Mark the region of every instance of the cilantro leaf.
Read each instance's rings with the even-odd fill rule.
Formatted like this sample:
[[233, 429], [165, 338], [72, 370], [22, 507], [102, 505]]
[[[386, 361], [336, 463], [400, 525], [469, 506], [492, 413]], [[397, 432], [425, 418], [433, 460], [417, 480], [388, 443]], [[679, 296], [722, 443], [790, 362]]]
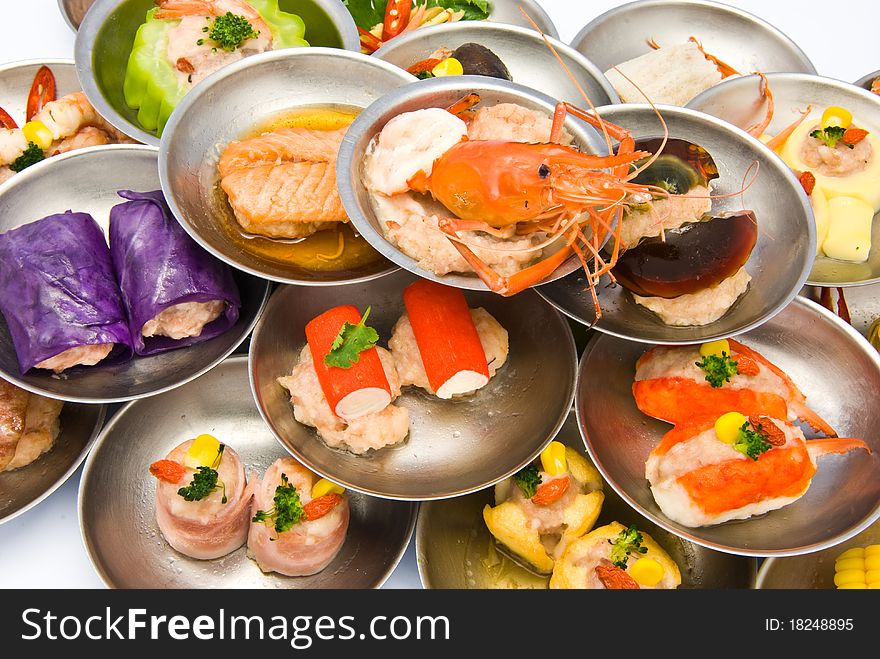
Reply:
[[647, 548], [642, 546], [643, 541], [643, 537], [635, 525], [630, 525], [626, 530], [620, 532], [616, 539], [607, 541], [613, 546], [611, 553], [610, 559], [613, 564], [621, 569], [626, 569], [629, 555], [634, 552], [642, 554], [647, 553]]
[[33, 142], [28, 142], [27, 148], [9, 165], [9, 169], [17, 173], [32, 165], [37, 163], [45, 158], [43, 151], [38, 145]]
[[[835, 148], [840, 141], [844, 136], [846, 129], [841, 126], [829, 126], [823, 129], [818, 129], [811, 132], [810, 136], [821, 141], [830, 148]], [[847, 147], [851, 149], [855, 147], [844, 142]]]
[[730, 381], [731, 377], [738, 374], [738, 362], [732, 359], [726, 352], [722, 352], [721, 356], [715, 355], [706, 356], [700, 361], [694, 363], [706, 373], [705, 379], [714, 388], [719, 388], [725, 383]]
[[740, 437], [733, 445], [734, 449], [745, 455], [753, 460], [757, 461], [759, 456], [773, 447], [767, 440], [767, 435], [762, 433], [764, 427], [760, 424], [753, 430], [749, 428], [749, 422], [745, 422], [740, 429]]
[[538, 487], [542, 483], [542, 479], [536, 466], [530, 465], [514, 475], [514, 480], [516, 484], [521, 490], [526, 498], [530, 498], [534, 496]]
[[306, 517], [304, 509], [295, 486], [290, 483], [286, 474], [281, 473], [281, 485], [277, 486], [275, 490], [273, 510], [267, 511], [258, 510], [251, 521], [264, 523], [272, 521], [276, 532], [281, 533], [287, 531]]
[[324, 358], [324, 363], [329, 366], [347, 369], [359, 361], [360, 353], [374, 347], [379, 340], [379, 336], [375, 329], [365, 324], [372, 307], [368, 307], [360, 321], [357, 325], [345, 322], [331, 345], [330, 350]]

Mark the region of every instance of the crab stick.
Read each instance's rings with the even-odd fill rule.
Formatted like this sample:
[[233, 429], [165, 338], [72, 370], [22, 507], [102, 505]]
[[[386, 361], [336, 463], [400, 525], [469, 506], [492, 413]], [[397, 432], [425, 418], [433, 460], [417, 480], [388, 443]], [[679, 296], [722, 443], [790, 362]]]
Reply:
[[359, 353], [359, 360], [346, 369], [326, 365], [324, 360], [345, 322], [355, 325], [360, 322], [361, 315], [355, 306], [345, 305], [330, 309], [316, 317], [306, 325], [305, 332], [317, 375], [323, 392], [334, 414], [347, 422], [369, 414], [379, 412], [389, 405], [392, 399], [391, 389], [377, 351], [374, 347]]
[[486, 385], [489, 380], [489, 371], [485, 352], [463, 293], [460, 289], [449, 287], [427, 280], [421, 280], [407, 287], [404, 292], [403, 298], [423, 364], [431, 387], [440, 399], [449, 399], [456, 395], [473, 392]]

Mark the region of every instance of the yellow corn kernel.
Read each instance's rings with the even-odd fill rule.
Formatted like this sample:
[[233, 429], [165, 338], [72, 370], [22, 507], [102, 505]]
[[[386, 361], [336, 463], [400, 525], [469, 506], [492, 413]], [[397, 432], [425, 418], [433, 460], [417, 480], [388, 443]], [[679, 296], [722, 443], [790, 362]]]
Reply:
[[638, 558], [627, 570], [631, 577], [641, 585], [651, 587], [655, 586], [660, 582], [664, 575], [664, 567], [657, 561], [650, 558]]
[[35, 144], [44, 151], [50, 147], [54, 140], [52, 133], [43, 122], [37, 120], [26, 122], [22, 128], [22, 132], [26, 140]]
[[196, 469], [200, 466], [206, 466], [211, 467], [216, 460], [220, 449], [220, 442], [214, 436], [207, 434], [201, 434], [195, 439], [185, 455], [184, 462], [184, 466]]
[[729, 342], [725, 339], [722, 339], [701, 344], [700, 349], [700, 353], [702, 357], [715, 356], [722, 357], [722, 353], [731, 354]]
[[854, 547], [839, 555], [836, 560], [841, 560], [849, 558], [864, 558], [865, 554], [865, 549], [860, 547]]
[[865, 570], [876, 570], [880, 569], [880, 554], [873, 555], [867, 556], [864, 560]]
[[432, 70], [431, 73], [436, 77], [444, 76], [463, 75], [463, 68], [461, 63], [457, 58], [450, 57], [438, 63]]
[[864, 550], [864, 557], [876, 556], [880, 556], [880, 545], [876, 544], [868, 546]]
[[825, 128], [833, 126], [838, 126], [844, 128], [848, 128], [852, 123], [852, 114], [844, 108], [835, 106], [831, 106], [826, 109], [822, 115], [821, 126]]
[[342, 495], [345, 491], [345, 488], [326, 479], [320, 478], [312, 487], [311, 495], [313, 499], [322, 496], [333, 493]]
[[857, 583], [851, 583], [839, 586], [838, 585], [838, 589], [867, 589], [867, 584], [855, 582]]
[[836, 572], [834, 578], [834, 584], [838, 587], [854, 583], [860, 583], [865, 584], [866, 582], [864, 570], [843, 570], [845, 571]]
[[747, 418], [739, 412], [728, 412], [717, 419], [715, 423], [715, 431], [719, 440], [725, 443], [733, 444], [740, 438], [740, 430], [743, 424], [747, 423]]
[[852, 569], [861, 570], [865, 570], [865, 560], [862, 558], [847, 558], [843, 559], [838, 559], [835, 564], [835, 571], [838, 572]]
[[543, 470], [552, 476], [561, 475], [567, 471], [567, 462], [565, 454], [565, 446], [560, 442], [556, 441], [552, 441], [542, 452], [540, 456]]

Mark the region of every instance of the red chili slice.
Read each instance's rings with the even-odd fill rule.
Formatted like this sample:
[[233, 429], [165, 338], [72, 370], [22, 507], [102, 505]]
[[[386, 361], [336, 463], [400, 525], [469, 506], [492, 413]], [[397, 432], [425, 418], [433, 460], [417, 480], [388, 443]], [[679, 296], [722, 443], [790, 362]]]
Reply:
[[396, 36], [408, 25], [412, 7], [412, 0], [389, 0], [386, 9], [383, 25], [383, 39], [387, 40]]
[[172, 460], [165, 459], [154, 462], [150, 465], [149, 470], [151, 474], [158, 479], [174, 484], [180, 483], [183, 479], [185, 475], [185, 468], [179, 463]]
[[358, 31], [360, 35], [360, 43], [365, 49], [371, 53], [379, 49], [383, 45], [381, 40], [371, 33], [358, 26]]
[[0, 124], [2, 124], [2, 127], [6, 129], [11, 129], [18, 128], [18, 126], [14, 119], [2, 108], [0, 108]]
[[303, 509], [306, 515], [307, 521], [313, 521], [319, 519], [327, 514], [337, 505], [342, 502], [343, 498], [339, 493], [331, 493], [313, 499], [304, 505]]
[[50, 69], [46, 66], [42, 66], [36, 74], [27, 99], [26, 112], [26, 120], [29, 121], [41, 110], [44, 105], [56, 99], [56, 83], [54, 75]]

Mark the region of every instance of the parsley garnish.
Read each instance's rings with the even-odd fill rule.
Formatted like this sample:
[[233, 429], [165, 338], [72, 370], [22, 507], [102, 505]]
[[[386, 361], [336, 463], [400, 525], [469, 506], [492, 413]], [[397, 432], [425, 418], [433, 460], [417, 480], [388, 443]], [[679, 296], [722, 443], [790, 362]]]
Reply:
[[[245, 41], [258, 37], [260, 32], [255, 30], [246, 17], [227, 11], [225, 15], [216, 17], [209, 28], [205, 27], [202, 31], [208, 33], [208, 38], [226, 51], [231, 52], [240, 47]], [[205, 39], [198, 39], [197, 45], [205, 44]]]
[[187, 501], [199, 501], [210, 495], [216, 489], [222, 488], [223, 492], [221, 503], [226, 504], [227, 500], [225, 484], [219, 480], [219, 475], [216, 469], [219, 465], [225, 448], [225, 444], [220, 444], [217, 456], [212, 466], [199, 466], [197, 472], [193, 474], [193, 478], [190, 485], [183, 487], [178, 490], [178, 494]]
[[304, 519], [306, 515], [295, 486], [290, 484], [286, 474], [281, 473], [281, 485], [276, 487], [275, 492], [273, 509], [269, 511], [257, 511], [251, 522], [263, 522], [274, 521], [274, 530], [279, 533], [285, 532]]
[[365, 324], [371, 310], [369, 306], [360, 321], [357, 325], [345, 322], [331, 345], [330, 351], [324, 358], [324, 363], [329, 366], [347, 369], [359, 361], [360, 353], [374, 347], [378, 341], [379, 337], [375, 329]]
[[44, 152], [38, 145], [33, 142], [28, 142], [27, 148], [9, 165], [10, 170], [17, 173], [38, 162], [45, 158]]
[[725, 383], [730, 381], [731, 377], [738, 374], [738, 362], [732, 359], [726, 352], [722, 352], [721, 356], [715, 355], [706, 356], [700, 361], [694, 363], [706, 373], [705, 379], [714, 388], [719, 388]]
[[642, 554], [647, 553], [647, 548], [642, 546], [643, 540], [642, 534], [638, 531], [636, 525], [632, 525], [623, 531], [621, 531], [616, 539], [607, 541], [613, 546], [611, 553], [610, 559], [613, 564], [621, 569], [626, 569], [629, 555], [634, 552]]
[[[829, 126], [823, 129], [818, 129], [811, 132], [810, 136], [821, 141], [830, 148], [835, 148], [839, 142], [843, 139], [846, 129], [840, 126]], [[853, 145], [850, 145], [845, 142], [844, 143], [848, 148], [853, 149]]]
[[525, 497], [531, 499], [535, 494], [539, 485], [543, 482], [539, 472], [536, 466], [530, 465], [514, 475], [514, 480], [516, 484], [522, 491]]
[[749, 422], [745, 422], [740, 429], [740, 437], [733, 445], [734, 449], [745, 455], [753, 460], [757, 461], [759, 456], [773, 447], [767, 440], [767, 435], [762, 433], [764, 427], [760, 424], [753, 430], [749, 428]]

